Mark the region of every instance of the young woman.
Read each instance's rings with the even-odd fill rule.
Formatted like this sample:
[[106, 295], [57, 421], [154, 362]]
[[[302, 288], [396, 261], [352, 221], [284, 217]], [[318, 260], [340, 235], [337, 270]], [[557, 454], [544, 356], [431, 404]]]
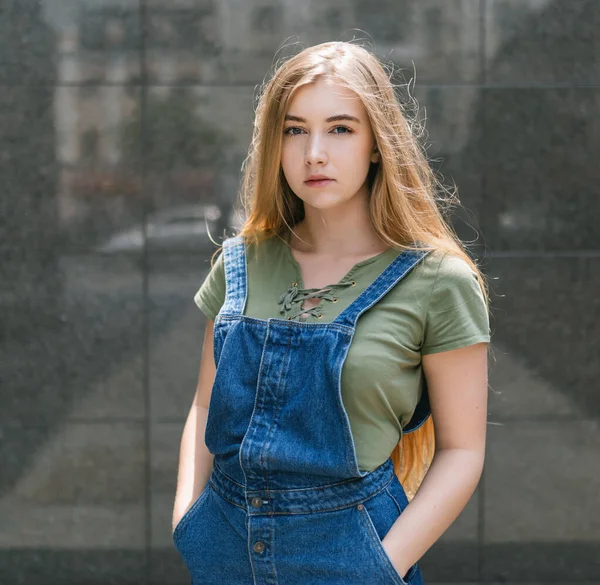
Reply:
[[418, 561], [461, 513], [479, 482], [484, 460], [487, 397], [488, 303], [484, 278], [444, 219], [436, 203], [436, 180], [384, 69], [373, 53], [352, 43], [334, 42], [309, 47], [280, 65], [263, 89], [257, 106], [252, 144], [244, 169], [243, 194], [248, 218], [237, 236], [225, 239], [222, 251], [194, 299], [208, 319], [196, 395], [183, 432], [173, 523], [175, 544], [197, 584], [272, 585], [423, 584]]

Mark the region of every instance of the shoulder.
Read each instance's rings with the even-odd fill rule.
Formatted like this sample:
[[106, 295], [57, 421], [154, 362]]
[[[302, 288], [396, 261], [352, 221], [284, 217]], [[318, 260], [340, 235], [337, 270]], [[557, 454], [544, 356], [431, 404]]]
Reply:
[[425, 255], [421, 261], [415, 266], [411, 280], [418, 281], [419, 285], [425, 288], [437, 288], [438, 285], [447, 286], [459, 285], [478, 281], [477, 274], [466, 260], [462, 257], [454, 253], [443, 250], [433, 250]]
[[434, 285], [437, 290], [438, 287], [447, 288], [457, 287], [471, 289], [475, 283], [479, 288], [478, 279], [478, 274], [466, 259], [452, 252], [444, 252], [438, 262], [438, 266]]
[[224, 248], [220, 248], [216, 253], [215, 257], [211, 264], [210, 272], [215, 276], [222, 275], [224, 274], [225, 250]]
[[283, 252], [283, 245], [280, 239], [276, 236], [272, 236], [256, 242], [244, 240], [244, 248], [246, 256], [246, 262], [253, 275], [258, 272], [260, 276], [264, 270], [270, 271], [273, 262], [277, 261], [281, 256]]
[[444, 253], [437, 264], [436, 276], [431, 289], [426, 315], [426, 323], [422, 355], [461, 347], [482, 341], [490, 342], [489, 317], [483, 289], [480, 285], [477, 273], [466, 259], [449, 252]]
[[478, 274], [464, 258], [452, 252], [437, 252], [435, 259], [431, 259], [435, 269], [435, 275], [432, 286], [429, 304], [429, 312], [442, 312], [462, 303], [477, 299], [483, 301], [483, 292], [479, 282]]
[[214, 320], [224, 300], [225, 294], [225, 277], [223, 253], [221, 249], [213, 262], [199, 289], [194, 296], [194, 300], [196, 304], [204, 313], [209, 319]]
[[476, 277], [476, 273], [468, 262], [461, 256], [455, 253], [444, 250], [434, 250], [426, 255], [421, 263], [423, 276], [436, 280], [443, 279], [458, 280]]
[[439, 261], [439, 265], [438, 278], [459, 280], [467, 278], [472, 278], [477, 276], [476, 273], [468, 262], [462, 257], [450, 252], [438, 253], [441, 257]]
[[445, 251], [433, 250], [425, 255], [420, 262], [416, 265], [412, 271], [409, 279], [412, 283], [413, 286], [417, 286], [424, 291], [432, 288], [436, 280], [441, 264], [445, 257], [446, 253]]

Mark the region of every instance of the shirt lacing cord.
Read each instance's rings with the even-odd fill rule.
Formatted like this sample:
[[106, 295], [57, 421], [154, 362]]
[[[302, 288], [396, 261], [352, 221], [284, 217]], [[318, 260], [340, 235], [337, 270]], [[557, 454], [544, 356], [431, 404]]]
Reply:
[[285, 315], [288, 311], [292, 311], [294, 304], [298, 304], [295, 314], [287, 317], [288, 320], [292, 320], [304, 314], [310, 314], [317, 318], [321, 318], [322, 314], [321, 309], [318, 305], [307, 309], [302, 309], [302, 304], [306, 299], [315, 298], [319, 298], [333, 302], [337, 302], [338, 299], [331, 293], [332, 289], [350, 286], [355, 286], [355, 281], [345, 281], [319, 288], [299, 289], [296, 282], [281, 295], [278, 303], [281, 307], [279, 313]]

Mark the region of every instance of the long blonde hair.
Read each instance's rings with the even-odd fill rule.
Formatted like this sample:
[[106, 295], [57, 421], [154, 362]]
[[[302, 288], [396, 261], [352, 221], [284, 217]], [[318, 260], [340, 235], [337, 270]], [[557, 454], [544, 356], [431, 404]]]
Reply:
[[[326, 42], [305, 49], [280, 63], [261, 88], [256, 106], [252, 140], [247, 157], [244, 162], [240, 196], [245, 210], [246, 219], [239, 233], [248, 244], [257, 244], [290, 229], [304, 217], [303, 203], [292, 191], [282, 171], [281, 156], [285, 113], [292, 97], [298, 88], [324, 78], [334, 81], [353, 91], [360, 97], [368, 115], [380, 154], [380, 163], [372, 163], [368, 178], [370, 193], [369, 211], [373, 226], [381, 240], [400, 251], [425, 247], [459, 256], [467, 262], [476, 274], [488, 309], [489, 303], [486, 280], [451, 227], [446, 223], [443, 212], [459, 199], [443, 186], [430, 166], [419, 138], [419, 123], [409, 117], [383, 64], [366, 48], [350, 42]], [[429, 416], [426, 422], [413, 432], [405, 433], [391, 454], [396, 473], [410, 500], [414, 496], [432, 461], [435, 449], [433, 418]], [[440, 190], [447, 195], [441, 198]]]

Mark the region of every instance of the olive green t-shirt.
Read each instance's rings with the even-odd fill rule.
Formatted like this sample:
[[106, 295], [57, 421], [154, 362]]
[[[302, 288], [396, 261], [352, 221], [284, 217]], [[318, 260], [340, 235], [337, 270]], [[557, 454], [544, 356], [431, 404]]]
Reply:
[[[402, 429], [409, 421], [422, 392], [423, 376], [420, 356], [490, 341], [489, 320], [483, 296], [474, 272], [463, 259], [446, 253], [432, 252], [420, 262], [392, 289], [358, 318], [355, 333], [342, 369], [341, 382], [342, 398], [350, 423], [360, 469], [370, 471], [385, 462], [401, 438]], [[282, 314], [280, 300], [283, 293], [296, 283], [302, 288], [301, 270], [285, 239], [274, 237], [257, 245], [251, 244], [247, 247], [247, 300], [243, 314], [260, 319], [286, 318], [297, 310]], [[337, 301], [322, 299], [319, 305], [320, 323], [333, 321], [398, 255], [399, 251], [391, 249], [357, 263], [338, 283], [347, 283], [343, 286], [332, 285], [331, 294]], [[214, 320], [224, 302], [226, 287], [222, 252], [193, 299], [209, 320]], [[296, 318], [317, 322], [317, 316], [310, 315]]]

